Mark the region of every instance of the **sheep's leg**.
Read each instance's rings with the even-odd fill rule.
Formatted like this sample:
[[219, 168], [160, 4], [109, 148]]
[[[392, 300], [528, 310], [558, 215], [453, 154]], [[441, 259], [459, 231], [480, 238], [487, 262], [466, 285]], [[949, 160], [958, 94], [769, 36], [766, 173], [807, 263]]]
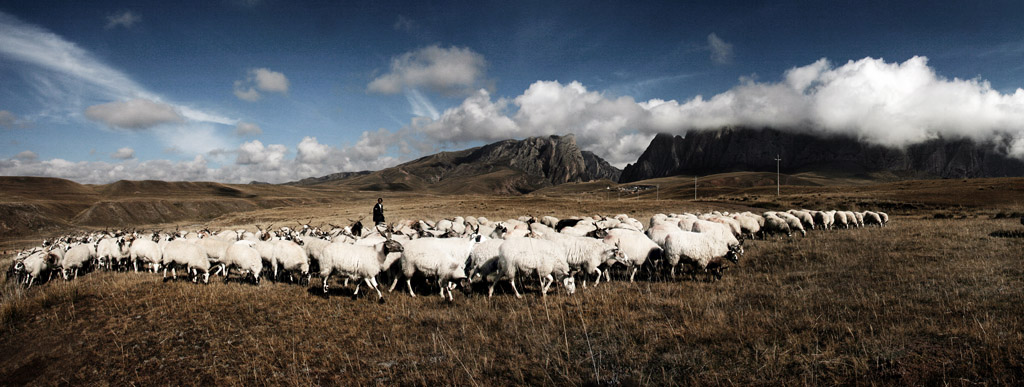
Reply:
[[211, 273], [207, 272], [204, 274], [204, 278], [203, 280], [204, 284], [208, 284], [208, 282], [210, 274]]
[[605, 278], [605, 282], [610, 281], [610, 265], [604, 272]]
[[[634, 277], [639, 267], [640, 266], [635, 265], [631, 268], [633, 269], [629, 277], [630, 283], [633, 283], [634, 281]], [[607, 274], [607, 269], [606, 272]]]
[[349, 278], [344, 278], [343, 286], [347, 288], [349, 285]]
[[328, 293], [329, 288], [328, 286], [328, 282], [330, 274], [327, 275], [323, 277], [323, 291], [324, 295], [327, 295]]
[[[175, 282], [177, 280], [176, 271], [176, 267], [171, 266], [172, 277]], [[165, 269], [165, 274], [166, 272], [166, 267]]]
[[393, 292], [395, 289], [399, 280], [398, 276], [396, 275], [394, 279], [392, 284], [389, 289], [389, 292]]
[[167, 267], [165, 267], [163, 271], [162, 280], [165, 281], [166, 281], [167, 277], [166, 275], [167, 273]]
[[[511, 275], [510, 279], [510, 283], [516, 297], [521, 299], [523, 297], [522, 296], [518, 291], [515, 285], [515, 277]], [[492, 286], [492, 292], [493, 290], [493, 284]]]
[[498, 280], [498, 279], [493, 280], [495, 281], [491, 281], [488, 292], [488, 298], [491, 298], [493, 295], [494, 289], [497, 284]]
[[412, 297], [416, 297], [416, 296], [411, 286], [411, 278], [407, 278], [406, 280], [407, 286], [409, 292]]
[[355, 299], [357, 295], [360, 288], [361, 283], [357, 281], [355, 290], [353, 293], [352, 298]]
[[[541, 293], [542, 297], [546, 297], [546, 293], [548, 292], [550, 286], [554, 281], [553, 276], [549, 274], [541, 278], [540, 280], [542, 287]], [[586, 287], [585, 282], [586, 284], [586, 276], [584, 276], [584, 287]]]
[[596, 278], [594, 286], [597, 287], [600, 282], [602, 274], [601, 270], [600, 269], [596, 269], [597, 271], [597, 278]]
[[370, 288], [371, 288], [377, 292], [378, 296], [378, 300], [383, 301], [383, 296], [381, 292], [377, 283], [376, 279], [372, 277], [368, 278], [365, 278], [364, 280]]
[[77, 279], [78, 274], [79, 270], [80, 269], [76, 267], [74, 270], [74, 279]]
[[27, 289], [30, 289], [35, 280], [35, 276], [30, 276], [29, 279]]

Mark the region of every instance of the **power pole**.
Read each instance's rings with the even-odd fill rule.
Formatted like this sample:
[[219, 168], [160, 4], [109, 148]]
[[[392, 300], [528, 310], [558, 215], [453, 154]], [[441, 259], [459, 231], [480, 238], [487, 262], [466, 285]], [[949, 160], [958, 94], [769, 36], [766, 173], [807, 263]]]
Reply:
[[696, 202], [697, 198], [697, 177], [695, 174], [694, 179], [694, 199]]
[[777, 196], [780, 196], [780, 165], [781, 159], [777, 153], [775, 160], [777, 163]]

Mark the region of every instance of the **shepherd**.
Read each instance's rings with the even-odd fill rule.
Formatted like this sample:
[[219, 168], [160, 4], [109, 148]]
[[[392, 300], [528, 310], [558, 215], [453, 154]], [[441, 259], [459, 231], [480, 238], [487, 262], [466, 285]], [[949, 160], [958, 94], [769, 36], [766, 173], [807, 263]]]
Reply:
[[376, 204], [373, 208], [372, 215], [373, 213], [373, 220], [376, 226], [383, 225], [385, 221], [384, 216], [384, 209], [382, 203], [383, 202], [382, 198], [378, 198]]

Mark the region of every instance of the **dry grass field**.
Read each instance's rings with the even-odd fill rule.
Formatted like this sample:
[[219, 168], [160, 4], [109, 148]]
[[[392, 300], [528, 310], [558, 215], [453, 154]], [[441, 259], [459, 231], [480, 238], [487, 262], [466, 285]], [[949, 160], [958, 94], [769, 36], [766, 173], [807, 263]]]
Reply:
[[[620, 279], [567, 296], [559, 289], [544, 300], [531, 285], [524, 300], [516, 299], [502, 286], [493, 299], [478, 291], [446, 303], [424, 286], [416, 299], [403, 292], [385, 293], [386, 304], [376, 304], [376, 296], [350, 298], [351, 290], [335, 285], [329, 298], [321, 296], [318, 285], [226, 283], [163, 282], [155, 274], [91, 272], [74, 281], [55, 280], [27, 291], [7, 280], [0, 289], [0, 384], [144, 384], [432, 385], [437, 384], [499, 385], [854, 384], [1024, 384], [1024, 317], [1017, 308], [1024, 303], [1024, 244], [1019, 217], [1024, 210], [1024, 179], [980, 179], [828, 184], [820, 179], [783, 187], [784, 196], [774, 196], [775, 186], [737, 184], [734, 176], [704, 177], [704, 191], [698, 201], [692, 201], [692, 178], [657, 179], [658, 190], [620, 197], [603, 183], [565, 185], [524, 196], [503, 197], [345, 191], [328, 188], [295, 188], [295, 198], [274, 190], [282, 203], [170, 223], [133, 225], [154, 228], [207, 224], [213, 227], [292, 222], [337, 223], [368, 214], [374, 197], [385, 196], [389, 219], [470, 215], [499, 219], [522, 215], [628, 214], [644, 221], [657, 212], [797, 208], [883, 209], [892, 216], [889, 227], [808, 232], [807, 237], [747, 241], [745, 256], [716, 283], [644, 277], [631, 284]], [[37, 242], [53, 230], [0, 239], [5, 250]], [[231, 186], [245, 193], [249, 186]]]

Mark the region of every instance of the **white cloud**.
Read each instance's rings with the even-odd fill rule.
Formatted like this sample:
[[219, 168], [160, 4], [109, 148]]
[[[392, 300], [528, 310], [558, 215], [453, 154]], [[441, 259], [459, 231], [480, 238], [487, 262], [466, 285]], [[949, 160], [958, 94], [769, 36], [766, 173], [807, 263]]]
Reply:
[[392, 59], [389, 72], [371, 81], [366, 88], [371, 92], [385, 94], [396, 94], [407, 88], [425, 87], [436, 92], [451, 94], [472, 92], [483, 80], [486, 64], [484, 57], [468, 48], [449, 47], [445, 48], [434, 45], [406, 53]]
[[213, 125], [168, 125], [154, 129], [153, 134], [174, 153], [189, 155], [206, 155], [215, 150], [222, 150], [234, 148], [236, 140], [227, 135], [222, 133]]
[[416, 89], [408, 89], [405, 93], [407, 99], [410, 104], [412, 110], [411, 112], [414, 116], [423, 117], [428, 117], [435, 120], [439, 118], [439, 114], [437, 110], [433, 105], [431, 101]]
[[249, 142], [244, 143], [239, 147], [236, 160], [236, 164], [243, 165], [259, 165], [266, 168], [275, 169], [280, 168], [287, 152], [287, 147], [280, 144], [273, 144], [265, 146], [258, 140], [254, 140]]
[[107, 17], [108, 22], [105, 27], [107, 29], [111, 29], [120, 26], [127, 28], [131, 28], [135, 24], [141, 21], [141, 16], [137, 15], [130, 11], [125, 11], [120, 13], [111, 15]]
[[183, 122], [183, 118], [171, 105], [143, 99], [132, 99], [127, 101], [113, 102], [91, 106], [85, 109], [85, 116], [89, 119], [103, 123], [112, 128], [117, 128], [138, 130], [151, 128], [162, 124]]
[[23, 160], [36, 160], [39, 156], [34, 152], [27, 150], [21, 152], [14, 156], [14, 159]]
[[72, 117], [81, 114], [81, 106], [85, 106], [84, 100], [93, 101], [97, 100], [118, 101], [141, 99], [172, 105], [187, 119], [201, 122], [226, 123], [233, 125], [236, 121], [208, 111], [190, 108], [165, 101], [159, 96], [147, 90], [122, 72], [107, 65], [96, 58], [92, 54], [60, 36], [42, 28], [25, 23], [10, 15], [0, 12], [0, 57], [11, 59], [30, 65], [25, 67], [18, 66], [19, 71], [24, 71], [39, 97], [50, 102], [51, 110]]
[[724, 41], [714, 33], [710, 33], [707, 38], [708, 42], [708, 47], [711, 53], [711, 58], [715, 63], [722, 64], [726, 64], [731, 63], [733, 55], [733, 45]]
[[262, 98], [261, 92], [275, 92], [283, 94], [287, 93], [291, 84], [283, 73], [273, 71], [266, 68], [257, 68], [249, 71], [246, 80], [239, 80], [234, 82], [234, 93], [239, 99], [254, 102]]
[[256, 124], [248, 122], [239, 122], [236, 127], [234, 132], [236, 136], [258, 136], [263, 133], [262, 129]]
[[120, 160], [124, 160], [131, 159], [135, 158], [135, 153], [133, 149], [129, 147], [122, 147], [112, 154], [110, 156], [111, 158]]
[[760, 82], [744, 79], [732, 89], [709, 98], [698, 96], [684, 102], [654, 99], [638, 102], [629, 97], [610, 98], [602, 93], [588, 90], [578, 82], [537, 81], [513, 100], [502, 98], [495, 100], [483, 89], [468, 97], [460, 105], [446, 110], [435, 120], [415, 118], [409, 128], [441, 143], [456, 144], [543, 135], [574, 133], [581, 148], [593, 152], [619, 167], [636, 160], [657, 132], [682, 134], [690, 130], [716, 129], [727, 126], [770, 127], [792, 130], [847, 134], [873, 143], [891, 146], [903, 146], [938, 137], [967, 138], [982, 141], [1005, 140], [1011, 155], [1024, 158], [1024, 88], [1007, 95], [992, 89], [988, 82], [978, 79], [967, 80], [942, 78], [927, 65], [927, 58], [915, 57], [901, 63], [888, 63], [881, 59], [866, 58], [836, 67], [824, 59], [788, 70], [779, 82]]

